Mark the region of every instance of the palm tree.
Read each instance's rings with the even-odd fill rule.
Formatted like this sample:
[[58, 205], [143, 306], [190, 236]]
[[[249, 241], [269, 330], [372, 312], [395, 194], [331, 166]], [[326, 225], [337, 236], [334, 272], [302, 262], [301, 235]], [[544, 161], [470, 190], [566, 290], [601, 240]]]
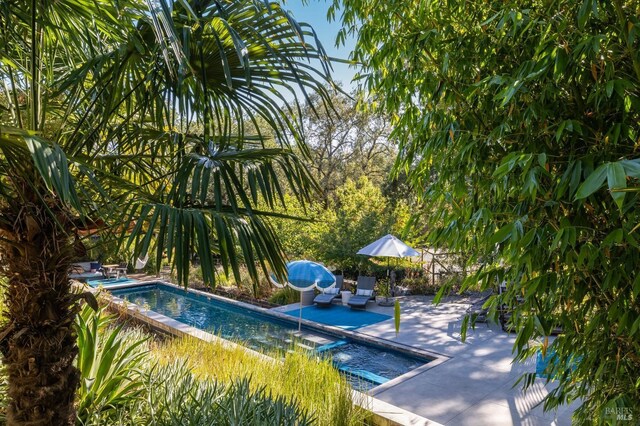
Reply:
[[[99, 226], [104, 237], [141, 255], [154, 250], [158, 265], [164, 251], [174, 263], [181, 283], [187, 283], [190, 254], [197, 251], [207, 282], [214, 285], [213, 256], [220, 258], [226, 271], [238, 272], [238, 263], [244, 261], [254, 279], [259, 268], [284, 272], [282, 252], [268, 221], [269, 212], [258, 210], [255, 206], [283, 204], [285, 188], [304, 200], [315, 186], [298, 158], [292, 154], [292, 145], [302, 146], [296, 96], [317, 93], [327, 97], [322, 85], [328, 81], [327, 59], [309, 27], [297, 24], [279, 5], [257, 0], [213, 1], [122, 0], [26, 1], [0, 0], [0, 233], [2, 273], [7, 279], [5, 311], [8, 321], [0, 331], [0, 348], [9, 378], [9, 424], [58, 425], [75, 423], [74, 396], [80, 378], [74, 362], [77, 351], [72, 325], [81, 299], [93, 302], [90, 294], [74, 294], [66, 273], [83, 248], [79, 229]], [[275, 137], [270, 141], [259, 130], [258, 120], [267, 124]], [[278, 104], [293, 97], [292, 106], [281, 109]]]

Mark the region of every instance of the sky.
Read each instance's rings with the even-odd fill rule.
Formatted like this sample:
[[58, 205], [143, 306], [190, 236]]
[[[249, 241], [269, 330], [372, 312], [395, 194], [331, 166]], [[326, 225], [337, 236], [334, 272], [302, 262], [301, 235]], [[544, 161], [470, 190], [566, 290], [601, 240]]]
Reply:
[[[283, 4], [283, 8], [291, 12], [296, 21], [300, 22], [304, 22], [312, 26], [326, 51], [329, 56], [347, 60], [356, 40], [350, 37], [346, 41], [345, 45], [338, 48], [335, 45], [337, 35], [341, 27], [340, 19], [337, 15], [337, 21], [329, 22], [327, 18], [327, 11], [333, 0], [307, 0], [304, 5], [302, 0], [285, 0]], [[343, 83], [343, 88], [347, 91], [354, 87], [350, 82], [356, 72], [355, 68], [350, 68], [347, 64], [333, 63], [333, 76], [334, 80]]]

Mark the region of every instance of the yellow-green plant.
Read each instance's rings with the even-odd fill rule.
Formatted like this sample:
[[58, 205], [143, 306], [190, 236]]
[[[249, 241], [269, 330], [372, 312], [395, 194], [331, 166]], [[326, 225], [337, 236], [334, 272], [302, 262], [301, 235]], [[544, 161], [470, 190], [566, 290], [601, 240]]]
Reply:
[[394, 324], [396, 335], [396, 337], [399, 333], [400, 329], [400, 320], [401, 320], [400, 316], [401, 316], [400, 302], [397, 298], [394, 303]]
[[274, 353], [269, 357], [262, 357], [248, 352], [242, 347], [232, 347], [219, 342], [209, 343], [194, 338], [186, 338], [163, 342], [152, 349], [151, 354], [164, 366], [179, 359], [185, 360], [197, 376], [211, 378], [223, 383], [232, 383], [238, 380], [250, 377], [250, 386], [253, 391], [264, 387], [267, 393], [297, 401], [301, 408], [313, 416], [320, 425], [351, 425], [362, 424], [367, 412], [355, 406], [354, 396], [348, 383], [331, 364], [330, 360], [314, 358], [299, 350], [294, 350], [283, 353]]
[[296, 303], [300, 300], [300, 294], [299, 292], [288, 287], [285, 287], [276, 291], [275, 291], [269, 299], [269, 302], [279, 305], [285, 305], [289, 304]]

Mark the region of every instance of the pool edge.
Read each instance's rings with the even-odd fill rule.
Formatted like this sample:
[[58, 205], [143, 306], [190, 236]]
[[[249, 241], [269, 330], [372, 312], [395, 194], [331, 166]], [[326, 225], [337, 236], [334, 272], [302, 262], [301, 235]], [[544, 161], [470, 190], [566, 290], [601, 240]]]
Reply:
[[298, 322], [308, 327], [334, 336], [345, 337], [357, 341], [361, 341], [373, 345], [395, 350], [414, 357], [430, 359], [429, 364], [441, 358], [447, 360], [452, 357], [433, 351], [416, 348], [400, 343], [391, 341], [383, 338], [371, 336], [367, 334], [352, 330], [347, 330], [305, 319], [299, 319], [283, 313], [236, 300], [190, 288], [186, 289], [177, 285], [158, 280], [159, 281], [147, 282], [146, 285], [158, 283], [184, 291], [189, 292], [213, 299], [260, 313], [264, 315], [277, 318], [291, 324], [298, 324]]

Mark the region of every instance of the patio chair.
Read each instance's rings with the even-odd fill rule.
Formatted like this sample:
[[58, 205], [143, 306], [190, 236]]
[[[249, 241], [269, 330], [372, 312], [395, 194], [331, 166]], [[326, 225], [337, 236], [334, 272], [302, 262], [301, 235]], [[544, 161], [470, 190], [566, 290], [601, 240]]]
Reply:
[[348, 304], [351, 308], [366, 309], [367, 302], [374, 297], [373, 295], [373, 291], [375, 284], [375, 277], [363, 276], [358, 276], [357, 283], [356, 294], [349, 299]]
[[342, 275], [335, 276], [336, 280], [335, 286], [331, 288], [323, 289], [323, 292], [317, 295], [313, 301], [313, 302], [319, 306], [323, 306], [327, 307], [332, 305], [333, 300], [339, 296], [344, 282], [344, 276]]
[[78, 262], [71, 265], [68, 275], [70, 279], [82, 280], [102, 278], [104, 277], [104, 273], [98, 262]]
[[116, 274], [118, 275], [115, 277], [119, 279], [123, 275], [126, 279], [127, 277], [128, 262], [120, 262], [117, 268], [116, 269]]

